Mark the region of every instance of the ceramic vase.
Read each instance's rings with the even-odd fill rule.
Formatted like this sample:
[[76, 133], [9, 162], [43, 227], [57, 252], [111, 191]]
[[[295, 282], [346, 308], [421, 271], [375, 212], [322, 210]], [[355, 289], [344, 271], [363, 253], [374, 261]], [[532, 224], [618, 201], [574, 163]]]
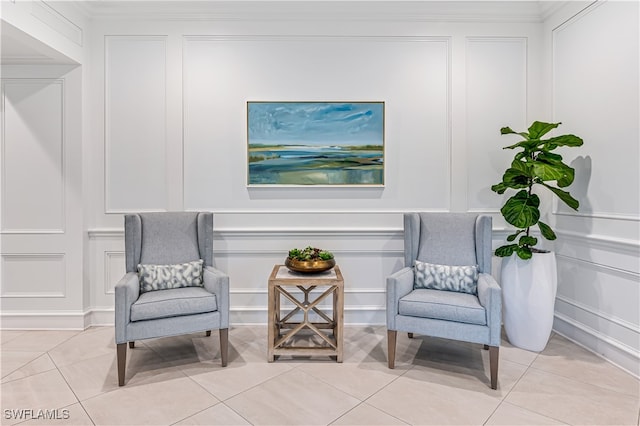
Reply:
[[503, 259], [501, 270], [501, 283], [503, 299], [503, 322], [508, 340], [514, 346], [531, 351], [539, 352], [544, 349], [549, 339], [553, 325], [555, 300], [557, 288], [557, 270], [555, 252], [534, 253], [532, 258], [524, 261], [515, 254]]

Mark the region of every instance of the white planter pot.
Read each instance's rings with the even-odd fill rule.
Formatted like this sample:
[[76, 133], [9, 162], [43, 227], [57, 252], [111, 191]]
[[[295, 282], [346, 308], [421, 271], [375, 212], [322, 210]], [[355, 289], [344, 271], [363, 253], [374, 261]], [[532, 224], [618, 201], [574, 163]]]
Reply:
[[555, 253], [534, 253], [531, 260], [522, 260], [515, 254], [502, 260], [501, 283], [503, 299], [503, 321], [508, 340], [514, 346], [528, 350], [538, 352], [544, 349], [550, 336], [553, 324], [555, 299], [557, 288], [557, 270]]

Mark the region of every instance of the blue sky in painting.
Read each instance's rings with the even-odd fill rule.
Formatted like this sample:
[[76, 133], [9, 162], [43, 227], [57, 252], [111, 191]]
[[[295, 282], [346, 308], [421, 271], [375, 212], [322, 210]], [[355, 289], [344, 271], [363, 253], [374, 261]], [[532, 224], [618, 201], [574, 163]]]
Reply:
[[293, 144], [316, 145], [353, 145], [372, 144], [383, 145], [383, 102], [375, 102], [339, 103], [333, 102], [248, 102], [248, 131], [250, 144]]

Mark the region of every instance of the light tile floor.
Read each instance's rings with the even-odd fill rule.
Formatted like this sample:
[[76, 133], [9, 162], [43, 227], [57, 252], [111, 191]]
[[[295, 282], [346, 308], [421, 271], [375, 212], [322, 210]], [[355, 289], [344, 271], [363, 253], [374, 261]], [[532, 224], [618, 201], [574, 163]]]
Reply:
[[[221, 368], [217, 331], [210, 337], [200, 334], [136, 342], [136, 348], [128, 350], [126, 386], [118, 388], [113, 327], [95, 327], [82, 332], [64, 331], [1, 331], [1, 424], [97, 425], [138, 424], [173, 425], [236, 425], [257, 424], [284, 425], [398, 425], [415, 424], [534, 425], [583, 424], [640, 425], [640, 385], [637, 379], [558, 335], [553, 335], [546, 349], [538, 354], [514, 348], [504, 341], [500, 351], [499, 383], [496, 391], [489, 388], [488, 352], [478, 345], [418, 336], [410, 340], [405, 333], [398, 333], [396, 369], [387, 369], [386, 331], [384, 327], [346, 327], [344, 362], [339, 364], [329, 358], [281, 358], [273, 363], [266, 362], [266, 326], [237, 326], [230, 330], [229, 366]], [[27, 413], [33, 416], [57, 414], [61, 419], [24, 419]]]

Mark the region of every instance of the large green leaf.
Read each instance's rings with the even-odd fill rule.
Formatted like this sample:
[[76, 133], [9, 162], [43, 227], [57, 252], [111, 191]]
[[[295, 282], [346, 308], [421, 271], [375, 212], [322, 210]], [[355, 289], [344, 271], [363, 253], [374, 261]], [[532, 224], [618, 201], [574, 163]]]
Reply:
[[508, 257], [512, 255], [519, 246], [516, 244], [513, 244], [509, 245], [505, 245], [500, 247], [495, 250], [495, 255], [499, 257]]
[[532, 251], [529, 247], [525, 246], [518, 246], [515, 250], [515, 251], [520, 258], [524, 260], [527, 260], [532, 258]]
[[548, 139], [540, 142], [544, 142], [544, 148], [546, 151], [550, 151], [560, 146], [577, 147], [583, 145], [583, 139], [571, 134], [567, 134]]
[[514, 168], [510, 168], [505, 171], [503, 178], [503, 183], [509, 187], [516, 189], [525, 188], [529, 186], [530, 181], [529, 177], [519, 170]]
[[[536, 159], [536, 165], [534, 165], [534, 173], [543, 180], [546, 181], [556, 180], [560, 188], [565, 187], [574, 182], [575, 170], [571, 167], [562, 162], [562, 157], [556, 154], [545, 152], [541, 152]], [[545, 166], [546, 163], [549, 166]]]
[[520, 159], [514, 159], [511, 164], [511, 168], [517, 170], [521, 172], [525, 175], [531, 177], [531, 166], [529, 162], [523, 161]]
[[538, 225], [538, 226], [540, 230], [543, 237], [549, 240], [554, 240], [558, 237], [556, 235], [549, 225], [539, 220]]
[[539, 207], [540, 201], [539, 197], [535, 194], [529, 194], [526, 190], [522, 190], [508, 200], [502, 208], [501, 211], [506, 221], [517, 228], [527, 228], [536, 224], [539, 219], [540, 215]]
[[525, 132], [516, 132], [509, 127], [504, 127], [500, 129], [501, 135], [512, 134], [517, 134], [521, 136], [527, 140], [529, 139], [529, 134]]
[[503, 149], [507, 149], [522, 148], [524, 151], [525, 156], [529, 157], [533, 152], [538, 151], [538, 146], [540, 145], [540, 141], [535, 139], [526, 139], [512, 145], [504, 147]]
[[520, 247], [527, 246], [535, 246], [538, 242], [537, 238], [527, 235], [525, 235], [520, 238], [518, 244]]
[[520, 230], [515, 233], [508, 236], [507, 239], [508, 242], [514, 242], [518, 235], [526, 231], [524, 230]]
[[532, 139], [538, 139], [550, 131], [558, 127], [562, 123], [548, 123], [536, 121], [528, 128], [529, 138]]
[[537, 160], [547, 162], [551, 164], [564, 164], [561, 159], [563, 159], [561, 155], [550, 152], [544, 151], [544, 150], [538, 154]]
[[491, 190], [499, 194], [503, 194], [506, 190], [509, 187], [502, 182], [499, 183], [491, 186]]
[[578, 200], [572, 197], [569, 192], [567, 192], [555, 187], [553, 187], [544, 183], [540, 183], [546, 187], [553, 192], [566, 204], [574, 210], [578, 210], [579, 204]]
[[534, 174], [543, 181], [557, 181], [559, 187], [565, 187], [571, 184], [574, 179], [574, 169], [571, 168], [562, 164], [552, 164], [536, 161], [533, 165]]

